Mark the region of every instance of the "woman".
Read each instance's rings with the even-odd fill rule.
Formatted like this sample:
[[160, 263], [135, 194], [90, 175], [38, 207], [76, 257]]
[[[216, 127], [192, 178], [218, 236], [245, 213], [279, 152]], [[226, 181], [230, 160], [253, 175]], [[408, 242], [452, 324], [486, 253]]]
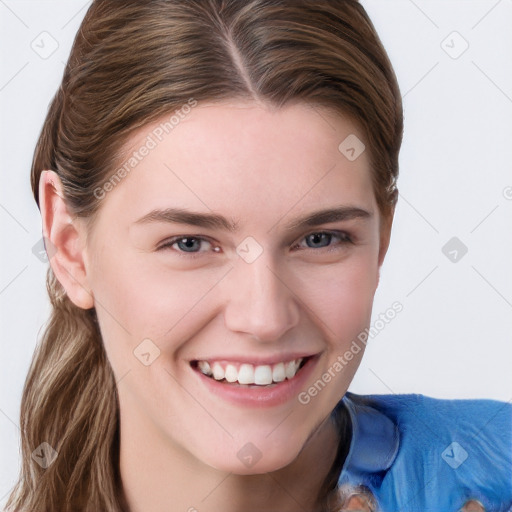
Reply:
[[362, 397], [346, 392], [362, 358], [380, 269], [388, 247], [397, 194], [398, 158], [403, 128], [401, 98], [392, 66], [364, 9], [354, 0], [340, 0], [319, 4], [310, 0], [130, 0], [123, 3], [95, 0], [78, 31], [61, 86], [52, 103], [33, 159], [32, 188], [43, 219], [43, 232], [49, 258], [48, 289], [54, 310], [27, 377], [21, 411], [23, 472], [8, 505], [13, 511], [221, 511], [456, 510], [506, 510], [511, 506], [510, 405], [491, 400], [447, 401], [412, 395]]

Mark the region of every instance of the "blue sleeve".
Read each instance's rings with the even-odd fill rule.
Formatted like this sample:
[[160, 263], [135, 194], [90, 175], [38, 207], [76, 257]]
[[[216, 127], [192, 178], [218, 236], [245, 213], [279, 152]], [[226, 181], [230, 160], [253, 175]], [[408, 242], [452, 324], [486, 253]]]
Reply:
[[[377, 395], [363, 396], [348, 394], [356, 409], [369, 408], [379, 411], [392, 421], [396, 428], [398, 437], [398, 448], [392, 462], [386, 470], [371, 473], [347, 467], [343, 480], [367, 485], [375, 495], [383, 512], [456, 512], [470, 499], [480, 500], [487, 512], [508, 512], [512, 506], [512, 404], [491, 400], [446, 400], [430, 398], [422, 395]], [[364, 452], [364, 438], [359, 444]]]

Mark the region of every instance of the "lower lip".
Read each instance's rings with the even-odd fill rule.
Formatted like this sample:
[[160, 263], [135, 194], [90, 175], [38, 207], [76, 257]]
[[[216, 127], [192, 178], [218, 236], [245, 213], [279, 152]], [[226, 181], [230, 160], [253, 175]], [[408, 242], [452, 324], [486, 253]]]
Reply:
[[312, 373], [317, 363], [319, 356], [312, 356], [304, 365], [292, 379], [266, 386], [248, 385], [244, 385], [222, 382], [206, 376], [197, 369], [193, 371], [210, 392], [228, 401], [242, 406], [263, 407], [272, 407], [284, 404], [297, 397], [300, 392], [304, 390], [305, 384]]

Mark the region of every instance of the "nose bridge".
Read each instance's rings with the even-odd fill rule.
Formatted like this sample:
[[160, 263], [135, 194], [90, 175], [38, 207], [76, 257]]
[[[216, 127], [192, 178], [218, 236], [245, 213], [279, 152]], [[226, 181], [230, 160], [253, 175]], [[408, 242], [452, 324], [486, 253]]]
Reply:
[[225, 311], [225, 320], [227, 328], [235, 332], [244, 332], [252, 335], [260, 341], [277, 341], [291, 328], [299, 322], [299, 310], [297, 299], [286, 283], [285, 276], [280, 274], [274, 263], [269, 251], [264, 251], [254, 260], [245, 260], [241, 257], [237, 262], [230, 278], [230, 291]]

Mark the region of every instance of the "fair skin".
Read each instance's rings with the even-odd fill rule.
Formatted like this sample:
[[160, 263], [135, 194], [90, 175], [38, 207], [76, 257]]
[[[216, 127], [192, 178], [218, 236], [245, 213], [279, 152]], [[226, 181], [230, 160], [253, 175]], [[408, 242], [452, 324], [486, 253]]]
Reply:
[[[50, 264], [70, 299], [82, 309], [95, 307], [107, 355], [118, 383], [121, 441], [120, 471], [130, 512], [182, 510], [214, 511], [265, 510], [318, 510], [316, 496], [330, 468], [340, 439], [329, 416], [347, 390], [365, 350], [360, 350], [307, 405], [297, 399], [329, 370], [370, 322], [373, 300], [389, 241], [390, 223], [383, 223], [372, 190], [368, 151], [351, 162], [337, 148], [350, 133], [365, 138], [355, 125], [344, 117], [300, 103], [276, 110], [259, 103], [236, 101], [228, 103], [200, 104], [101, 200], [101, 210], [89, 232], [86, 220], [71, 217], [64, 202], [61, 183], [56, 173], [44, 172], [40, 182], [40, 201], [44, 234], [58, 249]], [[244, 363], [270, 367], [301, 357], [308, 363], [294, 376], [276, 384], [251, 386], [216, 380], [199, 372], [198, 360], [239, 367]], [[173, 207], [206, 214], [217, 214], [239, 223], [236, 231], [160, 221], [136, 222], [150, 211]], [[357, 208], [359, 213], [348, 218], [288, 230], [289, 223], [319, 210], [342, 207]], [[127, 155], [140, 148], [158, 122], [135, 133], [126, 144]], [[144, 351], [159, 349], [159, 356], [146, 366], [133, 352], [145, 338], [151, 340]], [[259, 255], [249, 263], [236, 250], [250, 236], [250, 255]], [[164, 249], [160, 247], [174, 237], [196, 237], [196, 241], [177, 240]], [[344, 242], [344, 232], [353, 240]]]

